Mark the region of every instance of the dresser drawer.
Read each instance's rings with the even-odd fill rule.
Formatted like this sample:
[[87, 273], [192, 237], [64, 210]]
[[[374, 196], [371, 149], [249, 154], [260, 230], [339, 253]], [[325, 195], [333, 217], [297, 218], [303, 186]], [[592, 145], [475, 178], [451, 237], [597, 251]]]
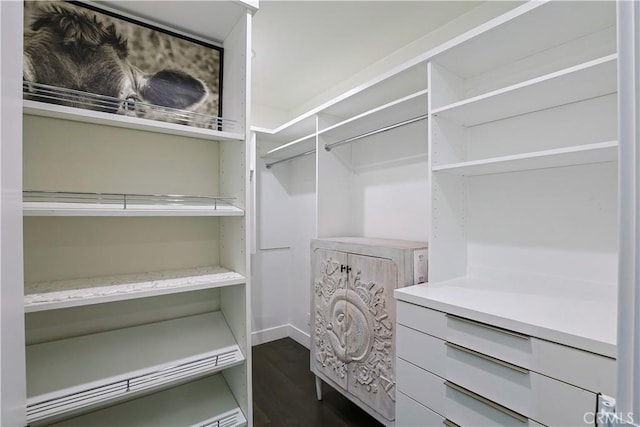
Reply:
[[405, 302], [401, 301], [396, 302], [397, 323], [425, 333], [442, 339], [446, 339], [447, 326], [446, 315], [441, 312]]
[[438, 426], [444, 427], [445, 419], [441, 416], [407, 396], [400, 392], [396, 396], [396, 427], [415, 427]]
[[540, 424], [510, 409], [497, 404], [454, 383], [448, 381], [444, 384], [446, 385], [445, 398], [446, 412], [448, 419], [461, 426], [467, 427], [476, 426], [540, 426]]
[[615, 396], [617, 392], [616, 387], [616, 360], [611, 358], [543, 340], [532, 338], [533, 352], [534, 356], [532, 370], [594, 392]]
[[453, 344], [448, 344], [446, 364], [447, 380], [527, 417], [548, 425], [568, 425], [575, 426], [584, 424], [583, 417], [585, 413], [595, 411], [596, 394], [592, 393], [571, 385], [505, 362]]
[[530, 406], [535, 392], [532, 387], [532, 374], [529, 370], [451, 343], [447, 343], [446, 352], [446, 379], [461, 386], [524, 415], [531, 416]]
[[444, 402], [445, 390], [444, 379], [412, 364], [402, 359], [398, 358], [396, 361], [396, 370], [397, 390], [423, 405], [428, 407], [439, 414], [444, 414], [445, 407]]
[[508, 362], [527, 369], [531, 368], [531, 364], [533, 352], [531, 337], [504, 329], [452, 315], [447, 314], [447, 341]]
[[397, 356], [415, 365], [441, 377], [445, 377], [445, 368], [446, 348], [443, 340], [434, 337], [404, 326], [398, 324], [396, 334], [396, 352]]

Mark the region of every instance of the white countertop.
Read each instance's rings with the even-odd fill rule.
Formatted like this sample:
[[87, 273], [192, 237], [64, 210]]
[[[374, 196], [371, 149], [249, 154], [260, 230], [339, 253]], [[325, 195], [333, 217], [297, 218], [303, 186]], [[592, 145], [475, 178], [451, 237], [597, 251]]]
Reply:
[[563, 280], [561, 286], [557, 279], [549, 279], [531, 278], [508, 283], [502, 280], [493, 280], [465, 277], [442, 282], [416, 285], [395, 290], [396, 299], [508, 329], [539, 338], [615, 358], [617, 353], [616, 347], [617, 327], [617, 295], [615, 286]]

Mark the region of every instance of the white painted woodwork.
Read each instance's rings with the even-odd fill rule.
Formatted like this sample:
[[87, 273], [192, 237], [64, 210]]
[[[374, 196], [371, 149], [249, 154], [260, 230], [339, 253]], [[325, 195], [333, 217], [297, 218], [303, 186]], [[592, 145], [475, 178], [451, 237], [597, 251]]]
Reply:
[[460, 392], [450, 387], [446, 388], [446, 411], [448, 418], [455, 423], [462, 426], [500, 426], [511, 425], [521, 426], [537, 425], [531, 424], [529, 419], [508, 409], [500, 410], [476, 398]]
[[[195, 376], [200, 376], [244, 362], [244, 357], [222, 314], [218, 313], [209, 313], [201, 315], [171, 320], [27, 346], [27, 410], [29, 421], [35, 421], [89, 406], [127, 397], [129, 393], [139, 393], [150, 388], [157, 388]], [[105, 391], [96, 397], [92, 391], [97, 389]], [[77, 398], [66, 397], [80, 392]], [[40, 407], [50, 400], [52, 405]], [[212, 358], [211, 362], [203, 363]]]
[[[612, 28], [615, 23], [615, 3], [597, 2], [580, 4], [578, 13], [574, 4], [561, 2], [529, 2], [506, 13], [440, 46], [433, 60], [463, 80], [487, 74], [494, 70], [520, 63], [520, 73], [524, 72], [526, 76], [511, 70], [512, 81], [500, 86], [512, 85], [514, 77], [520, 82], [527, 79], [576, 64], [575, 60], [584, 62], [584, 55], [592, 55], [598, 44], [588, 44], [589, 52], [584, 53], [584, 46], [574, 45], [570, 53], [557, 48], [550, 58], [544, 55], [554, 48], [576, 42], [592, 34]], [[437, 108], [451, 101], [436, 101], [434, 107]], [[534, 62], [527, 63], [522, 60], [534, 57]], [[553, 67], [542, 72], [538, 72], [541, 67]], [[540, 31], [540, 25], [544, 25], [544, 31]], [[562, 17], [571, 17], [571, 19], [559, 19]], [[611, 44], [610, 48], [615, 49], [615, 44]], [[492, 48], [500, 45], [500, 49]]]
[[[586, 425], [585, 413], [594, 412], [597, 393], [615, 389], [615, 359], [527, 335], [517, 331], [496, 326], [496, 322], [482, 318], [483, 323], [478, 322], [479, 315], [467, 313], [467, 318], [447, 314], [443, 340], [399, 323], [397, 327], [398, 364], [399, 368], [398, 389], [429, 408], [462, 425], [474, 425], [494, 422], [512, 424], [510, 411], [528, 421], [534, 420], [544, 425]], [[416, 299], [412, 299], [413, 304], [398, 301], [398, 319], [406, 324], [415, 323], [416, 319], [433, 320], [437, 326], [444, 313], [430, 309], [430, 303], [424, 304], [422, 314], [416, 313]], [[396, 297], [401, 297], [417, 287], [413, 286], [396, 292]], [[462, 387], [478, 397], [469, 396], [456, 390], [456, 386]], [[454, 387], [437, 386], [446, 380], [453, 383]], [[493, 408], [494, 403], [506, 409], [507, 414]], [[422, 326], [427, 332], [439, 329]], [[428, 383], [433, 385], [425, 388], [418, 385]]]
[[[312, 240], [311, 251], [312, 274], [311, 279], [311, 368], [315, 375], [342, 393], [386, 425], [392, 425], [395, 418], [395, 361], [396, 335], [394, 331], [396, 309], [392, 299], [394, 289], [414, 282], [414, 254], [426, 252], [426, 243], [410, 241], [344, 237]], [[420, 268], [423, 264], [417, 263], [415, 268]]]
[[533, 354], [531, 337], [508, 330], [475, 322], [468, 319], [447, 315], [447, 341], [478, 352], [506, 361], [522, 368], [529, 369], [532, 365]]
[[444, 340], [427, 335], [402, 325], [398, 324], [396, 329], [397, 351], [397, 356], [417, 366], [422, 367], [432, 373], [441, 377], [445, 377], [446, 367], [446, 349]]
[[26, 202], [23, 205], [24, 216], [70, 216], [93, 217], [163, 217], [196, 216], [212, 217], [219, 216], [244, 216], [244, 211], [231, 205], [221, 203], [216, 206], [212, 205], [161, 205], [127, 204], [125, 209], [124, 205], [101, 203], [90, 204], [86, 203], [27, 202]]
[[617, 56], [613, 54], [559, 71], [455, 103], [434, 109], [431, 114], [443, 117], [468, 127], [488, 122], [507, 118], [552, 107], [610, 94], [616, 92], [616, 72]]
[[[476, 354], [453, 347], [447, 347], [446, 379], [489, 399], [546, 425], [584, 425], [583, 415], [594, 408], [595, 394], [531, 371], [519, 369], [520, 367], [503, 362], [504, 360], [487, 358], [485, 354]], [[558, 405], [559, 400], [563, 405]]]
[[118, 127], [159, 133], [208, 140], [224, 140], [243, 141], [244, 135], [240, 131], [240, 123], [235, 124], [239, 129], [232, 132], [219, 131], [165, 122], [160, 122], [142, 118], [116, 115], [97, 111], [93, 111], [35, 101], [24, 100], [24, 114], [32, 116], [38, 116], [97, 124], [113, 127]]
[[447, 319], [444, 313], [435, 310], [425, 309], [421, 306], [405, 302], [397, 299], [396, 304], [398, 308], [397, 313], [397, 323], [441, 339], [446, 339], [447, 333]]
[[219, 267], [213, 266], [188, 269], [151, 272], [133, 274], [31, 283], [25, 283], [25, 313], [31, 312], [109, 302], [140, 298], [228, 286], [244, 284], [246, 280], [243, 276], [235, 272]]
[[150, 426], [164, 426], [169, 427], [177, 425], [194, 426], [210, 425], [218, 422], [222, 425], [230, 427], [243, 427], [247, 425], [246, 420], [224, 379], [222, 375], [215, 375], [134, 400], [116, 405], [74, 418], [53, 424], [58, 427], [91, 426], [99, 427], [105, 425]]
[[407, 396], [403, 392], [398, 392], [397, 397], [397, 414], [396, 427], [421, 427], [425, 425], [429, 425], [438, 426], [442, 424], [444, 420], [440, 415], [422, 405], [413, 399]]
[[[615, 311], [615, 300], [612, 295], [604, 296], [602, 300], [597, 300], [601, 287], [578, 282], [572, 283], [579, 286], [563, 288], [554, 284], [547, 289], [541, 288], [534, 293], [536, 280], [527, 281], [523, 276], [517, 283], [528, 284], [529, 293], [514, 292], [514, 288], [504, 285], [500, 287], [491, 282], [477, 279], [462, 279], [436, 284], [413, 286], [394, 292], [397, 299], [440, 311], [448, 312], [457, 316], [472, 319], [485, 324], [573, 347], [612, 358], [616, 357], [615, 336], [615, 319], [610, 320], [593, 317], [594, 310]], [[522, 295], [527, 295], [526, 304], [521, 304], [523, 299]]]
[[[429, 284], [395, 291], [400, 302], [397, 353], [426, 370], [446, 377], [445, 339], [483, 354], [530, 370], [543, 397], [524, 407], [525, 397], [505, 402], [527, 413], [524, 424], [575, 423], [596, 393], [616, 388], [612, 376], [616, 354], [615, 323], [618, 265], [618, 157], [615, 2], [529, 2], [422, 55], [376, 81], [345, 94], [274, 131], [278, 133], [298, 126], [298, 133], [273, 152], [275, 160], [313, 148], [316, 133], [317, 189], [317, 237], [341, 235], [416, 238], [429, 240]], [[381, 127], [402, 116], [401, 106], [419, 102], [407, 110], [424, 111], [419, 99], [426, 94], [427, 122], [375, 135], [326, 151], [323, 146], [374, 129], [377, 121]], [[514, 418], [462, 394], [458, 423], [475, 425], [514, 423]], [[464, 326], [446, 327], [444, 312], [471, 319], [502, 331]], [[549, 400], [558, 384], [572, 410], [560, 415]], [[428, 413], [429, 409], [405, 397], [397, 403], [412, 413]], [[317, 125], [301, 131], [298, 125], [313, 118]], [[398, 82], [404, 78], [414, 85], [412, 92]], [[308, 157], [288, 162], [295, 168], [307, 161]], [[421, 316], [419, 306], [437, 310]], [[476, 372], [485, 375], [491, 365], [484, 365]], [[431, 358], [435, 360], [430, 366], [422, 366]]]
[[640, 6], [635, 2], [621, 2], [618, 6], [618, 33], [619, 67], [618, 80], [620, 96], [619, 101], [620, 114], [618, 127], [620, 143], [620, 206], [619, 249], [620, 255], [618, 293], [618, 359], [616, 409], [620, 414], [636, 414], [636, 423], [640, 408], [640, 366], [638, 362], [640, 355], [638, 336], [640, 329], [640, 241], [638, 237], [640, 222], [640, 193], [638, 185], [640, 178], [640, 125], [639, 121], [640, 111], [640, 53], [637, 41], [640, 36]]
[[20, 301], [23, 295], [23, 230], [21, 210], [23, 177], [21, 140], [22, 136], [21, 92], [23, 33], [22, 34], [23, 6], [22, 2], [0, 2], [0, 102], [0, 292], [0, 425], [15, 426], [26, 425], [24, 406], [26, 391], [24, 372], [24, 316]]
[[433, 172], [444, 172], [468, 176], [510, 172], [578, 165], [593, 163], [616, 162], [618, 157], [617, 149], [618, 145], [617, 141], [610, 141], [559, 149], [541, 151], [530, 153], [457, 163], [434, 167]]
[[[445, 388], [444, 379], [426, 370], [403, 359], [398, 357], [396, 361], [398, 388], [397, 395], [403, 394], [425, 406], [439, 414], [445, 414]], [[399, 412], [396, 417], [401, 420], [401, 415]]]
[[[206, 31], [205, 39], [216, 33], [214, 44], [225, 47], [223, 105], [224, 116], [236, 123], [215, 131], [129, 117], [123, 117], [32, 102], [19, 103], [25, 122], [23, 143], [24, 190], [210, 195], [235, 198], [230, 204], [222, 203], [217, 212], [203, 206], [128, 206], [126, 211], [109, 206], [27, 204], [24, 214], [25, 279], [38, 305], [26, 309], [25, 328], [17, 333], [27, 336], [28, 349], [63, 347], [64, 343], [95, 339], [89, 346], [95, 354], [85, 348], [85, 359], [66, 371], [67, 381], [86, 384], [112, 381], [115, 374], [108, 367], [128, 369], [121, 359], [129, 357], [136, 374], [202, 356], [202, 349], [222, 348], [229, 338], [240, 358], [233, 363], [219, 366], [223, 371], [216, 381], [223, 385], [192, 383], [138, 399], [142, 395], [214, 372], [209, 361], [187, 374], [177, 374], [127, 395], [122, 400], [137, 398], [76, 421], [80, 425], [94, 425], [104, 416], [126, 425], [201, 425], [219, 421], [239, 426], [252, 425], [252, 405], [250, 341], [250, 233], [253, 211], [249, 200], [251, 153], [246, 147], [249, 134], [251, 22], [257, 3], [207, 2], [190, 7], [190, 13], [171, 16], [172, 5], [160, 2], [142, 14], [134, 4], [108, 2], [108, 6], [153, 24], [187, 33], [192, 29], [187, 16], [202, 15], [210, 25], [212, 12], [225, 21], [217, 33]], [[54, 367], [55, 352], [48, 351], [38, 359], [30, 356], [26, 376], [29, 380], [29, 395], [33, 397], [33, 377], [41, 378], [59, 392], [66, 386], [53, 383], [66, 370]], [[179, 408], [168, 413], [144, 414], [163, 407], [173, 395]], [[56, 420], [88, 410], [71, 406], [56, 414]], [[175, 325], [195, 319], [194, 324], [146, 334], [159, 325]], [[215, 323], [197, 320], [217, 315], [226, 332], [220, 334]], [[69, 362], [82, 356], [63, 349]], [[193, 396], [192, 406], [178, 403]], [[41, 414], [39, 419], [44, 423], [54, 420]], [[166, 347], [157, 349], [148, 340]], [[202, 266], [219, 266], [216, 271]], [[90, 370], [95, 377], [84, 378]]]

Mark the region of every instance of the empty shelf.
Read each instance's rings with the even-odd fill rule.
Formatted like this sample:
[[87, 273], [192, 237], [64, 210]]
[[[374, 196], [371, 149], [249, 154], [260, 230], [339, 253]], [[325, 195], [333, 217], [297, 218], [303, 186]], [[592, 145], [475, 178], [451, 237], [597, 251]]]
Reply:
[[597, 143], [514, 155], [436, 166], [431, 169], [435, 172], [443, 172], [466, 176], [470, 176], [510, 172], [557, 167], [616, 161], [618, 156], [618, 141], [608, 141], [610, 142]]
[[27, 346], [26, 351], [27, 377], [27, 422], [33, 422], [75, 411], [101, 405], [157, 390], [179, 382], [203, 376], [243, 363], [245, 359], [222, 314], [218, 312], [199, 315]]
[[100, 277], [69, 280], [51, 281], [25, 284], [25, 312], [32, 312], [140, 298], [161, 295], [241, 284], [245, 283], [245, 277], [232, 271], [216, 266], [197, 268]]
[[457, 123], [468, 127], [496, 120], [502, 119], [613, 93], [617, 92], [617, 55], [614, 54], [537, 78], [436, 109], [431, 113], [439, 117], [443, 117]]
[[214, 196], [172, 195], [113, 193], [99, 193], [79, 192], [24, 190], [23, 195], [23, 212], [25, 216], [240, 216], [244, 215], [244, 211], [234, 206], [229, 202], [235, 198]]
[[[209, 140], [226, 140], [243, 141], [245, 136], [241, 133], [222, 131], [167, 122], [92, 110], [65, 106], [30, 100], [23, 100], [23, 110], [25, 114], [63, 119], [131, 129], [176, 135]], [[228, 126], [229, 122], [225, 121], [224, 126]]]
[[164, 426], [171, 427], [179, 426], [218, 427], [242, 427], [246, 425], [246, 420], [227, 385], [221, 375], [216, 375], [206, 378], [94, 412], [52, 425], [58, 427], [96, 427], [101, 426], [158, 427]]

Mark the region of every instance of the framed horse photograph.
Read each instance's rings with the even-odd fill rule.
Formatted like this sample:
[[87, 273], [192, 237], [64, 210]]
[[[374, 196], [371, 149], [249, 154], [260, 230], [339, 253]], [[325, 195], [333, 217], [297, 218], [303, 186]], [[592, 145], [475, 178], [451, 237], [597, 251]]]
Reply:
[[129, 18], [121, 14], [81, 2], [45, 1], [24, 1], [24, 98], [72, 107], [163, 121], [218, 130], [221, 124], [223, 51], [222, 47]]

